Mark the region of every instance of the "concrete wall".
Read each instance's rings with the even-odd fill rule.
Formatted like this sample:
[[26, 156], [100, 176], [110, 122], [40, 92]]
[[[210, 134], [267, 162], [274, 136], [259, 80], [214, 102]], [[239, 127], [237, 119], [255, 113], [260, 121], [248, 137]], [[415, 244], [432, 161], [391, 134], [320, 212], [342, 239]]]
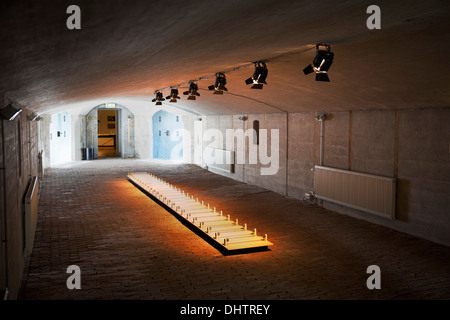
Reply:
[[[210, 170], [241, 181], [252, 184], [265, 186], [269, 189], [280, 193], [285, 194], [287, 189], [286, 184], [287, 177], [286, 172], [286, 143], [287, 119], [286, 114], [256, 114], [254, 115], [228, 115], [206, 116], [202, 117], [203, 145], [203, 153], [207, 147], [234, 151], [236, 159], [233, 173], [226, 172], [218, 170], [210, 166]], [[253, 136], [252, 132], [254, 119], [260, 121], [260, 129], [266, 129], [268, 133], [267, 138], [269, 151], [271, 148], [272, 129], [277, 131], [279, 135], [279, 148], [274, 148], [278, 153], [276, 166], [278, 169], [275, 174], [271, 175], [260, 174], [262, 170], [275, 166], [273, 163], [265, 164], [261, 164], [261, 153], [263, 152], [257, 144], [251, 148], [249, 143], [253, 144]], [[227, 143], [227, 130], [241, 130], [245, 133], [249, 132], [245, 139], [245, 144], [240, 144], [237, 137], [233, 138], [233, 143]], [[256, 164], [252, 163], [249, 158], [251, 153], [255, 153], [258, 160]], [[239, 120], [243, 116], [247, 117], [246, 121]], [[243, 154], [243, 161], [239, 161], [239, 157]], [[270, 151], [269, 152], [264, 155], [271, 156]]]
[[[361, 172], [397, 178], [396, 220], [391, 221], [362, 212], [326, 202], [322, 205], [330, 209], [360, 218], [404, 232], [412, 234], [440, 243], [450, 245], [450, 211], [450, 132], [448, 124], [450, 120], [450, 108], [439, 109], [367, 111], [357, 111], [342, 113], [331, 113], [331, 119], [325, 121], [325, 132], [324, 165]], [[345, 162], [346, 152], [348, 156]]]
[[[397, 196], [396, 219], [392, 221], [384, 218], [324, 201], [319, 203], [329, 209], [440, 243], [450, 245], [450, 125], [450, 107], [437, 109], [352, 111], [344, 112], [328, 112], [324, 123], [323, 154], [323, 165], [348, 170], [397, 178]], [[260, 129], [279, 129], [279, 169], [275, 175], [261, 175], [262, 164], [236, 164], [235, 173], [225, 173], [210, 167], [211, 171], [302, 200], [306, 192], [314, 191], [314, 165], [319, 164], [320, 150], [320, 123], [315, 119], [316, 113], [279, 114], [249, 114], [246, 121], [238, 120], [242, 115], [222, 115], [202, 117], [203, 133], [208, 129], [216, 129], [225, 136], [226, 129], [251, 128], [254, 120], [260, 120]], [[203, 150], [208, 146], [237, 151], [237, 145], [230, 147], [219, 141], [204, 139]], [[249, 150], [249, 141], [245, 146], [246, 155]]]
[[24, 232], [23, 228], [24, 208], [24, 198], [32, 175], [37, 177], [38, 155], [38, 127], [37, 122], [27, 120], [28, 111], [25, 107], [22, 112], [12, 121], [0, 120], [0, 204], [0, 233], [1, 237], [0, 250], [0, 290], [9, 289], [9, 300], [18, 298], [26, 257], [24, 251]]

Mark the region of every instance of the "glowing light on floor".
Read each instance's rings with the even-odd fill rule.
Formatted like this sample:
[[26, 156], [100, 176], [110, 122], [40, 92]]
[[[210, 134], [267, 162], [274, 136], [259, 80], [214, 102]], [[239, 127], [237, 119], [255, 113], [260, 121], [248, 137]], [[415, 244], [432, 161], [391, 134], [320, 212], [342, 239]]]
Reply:
[[208, 204], [172, 185], [149, 173], [144, 172], [128, 173], [128, 179], [145, 191], [153, 196], [168, 207], [193, 226], [210, 240], [219, 245], [222, 250], [229, 251], [262, 248], [266, 248], [273, 244], [268, 241], [267, 235], [259, 236], [256, 229], [248, 230], [247, 224], [240, 225], [238, 219], [232, 220], [229, 214], [224, 214]]

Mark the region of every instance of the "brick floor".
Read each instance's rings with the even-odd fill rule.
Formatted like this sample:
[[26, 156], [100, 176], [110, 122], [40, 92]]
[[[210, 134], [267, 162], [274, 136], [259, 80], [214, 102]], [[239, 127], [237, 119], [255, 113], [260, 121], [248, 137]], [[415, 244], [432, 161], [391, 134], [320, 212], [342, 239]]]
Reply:
[[[103, 159], [92, 161], [83, 161], [47, 170], [41, 185], [38, 223], [34, 249], [24, 276], [22, 295], [25, 299], [290, 299], [450, 299], [450, 248], [332, 212], [256, 187], [213, 174], [193, 165], [169, 164], [132, 159]], [[252, 228], [256, 227], [259, 234], [267, 233], [273, 245], [269, 251], [240, 255], [224, 256], [165, 210], [127, 181], [126, 174], [134, 171], [149, 171], [195, 195]], [[81, 290], [70, 290], [66, 288], [67, 266], [76, 264], [81, 268]], [[368, 290], [366, 268], [373, 263], [381, 268], [381, 290]]]

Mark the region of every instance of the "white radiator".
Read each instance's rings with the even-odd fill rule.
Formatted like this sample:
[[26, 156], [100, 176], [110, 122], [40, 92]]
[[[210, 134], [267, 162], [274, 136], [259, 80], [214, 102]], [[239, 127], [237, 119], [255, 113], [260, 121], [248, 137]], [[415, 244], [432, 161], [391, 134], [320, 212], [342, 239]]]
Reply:
[[225, 171], [227, 172], [234, 173], [234, 151], [220, 149], [207, 147], [205, 150], [204, 157], [203, 157], [206, 164], [210, 167]]
[[320, 166], [315, 166], [315, 196], [318, 198], [374, 214], [392, 219], [395, 219], [396, 178], [391, 178], [355, 172]]
[[33, 247], [34, 240], [37, 222], [38, 208], [38, 180], [36, 176], [33, 176], [32, 178], [25, 197], [25, 239], [26, 251], [27, 255], [31, 254]]

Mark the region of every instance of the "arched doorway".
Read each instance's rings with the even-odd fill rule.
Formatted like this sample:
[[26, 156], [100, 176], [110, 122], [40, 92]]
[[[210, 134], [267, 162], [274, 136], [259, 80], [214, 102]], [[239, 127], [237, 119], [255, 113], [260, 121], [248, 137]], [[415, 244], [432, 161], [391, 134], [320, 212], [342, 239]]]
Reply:
[[94, 107], [89, 113], [82, 117], [81, 128], [81, 143], [84, 148], [93, 149], [93, 159], [111, 156], [125, 158], [135, 158], [134, 120], [134, 116], [132, 112], [125, 107], [121, 105], [113, 103], [106, 103]]
[[153, 158], [157, 159], [178, 160], [183, 160], [183, 124], [180, 116], [163, 110], [160, 110], [154, 114], [152, 118], [153, 138]]

